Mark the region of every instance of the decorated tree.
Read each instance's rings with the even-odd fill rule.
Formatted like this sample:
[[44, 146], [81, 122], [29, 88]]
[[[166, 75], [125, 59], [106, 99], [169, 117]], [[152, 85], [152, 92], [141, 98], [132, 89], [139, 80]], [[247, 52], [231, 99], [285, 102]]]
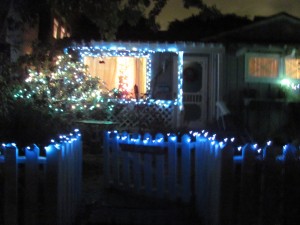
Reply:
[[53, 63], [46, 63], [42, 68], [34, 66], [28, 69], [28, 76], [25, 81], [25, 87], [16, 91], [14, 97], [18, 99], [26, 99], [32, 101], [39, 107], [47, 107], [50, 112], [71, 115], [79, 114], [83, 117], [89, 117], [93, 111], [101, 111], [101, 113], [110, 113], [113, 107], [112, 103], [107, 100], [112, 98], [111, 93], [106, 88], [102, 81], [88, 74], [87, 66], [77, 60], [73, 59], [71, 55], [67, 54], [62, 54], [64, 55], [57, 56]]

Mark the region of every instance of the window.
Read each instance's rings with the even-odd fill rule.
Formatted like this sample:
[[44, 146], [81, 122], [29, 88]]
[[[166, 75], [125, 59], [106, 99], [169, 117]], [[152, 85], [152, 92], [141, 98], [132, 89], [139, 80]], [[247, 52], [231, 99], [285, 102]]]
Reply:
[[269, 82], [276, 81], [279, 76], [280, 62], [280, 60], [279, 55], [273, 54], [260, 54], [248, 53], [250, 54], [246, 54], [246, 63], [245, 67], [246, 71], [246, 81], [265, 81]]
[[60, 32], [60, 39], [64, 38], [66, 33], [65, 28], [62, 26], [61, 25]]
[[84, 64], [88, 66], [89, 73], [94, 77], [98, 78], [106, 84], [106, 86], [109, 90], [118, 89], [122, 94], [124, 98], [136, 98], [136, 93], [138, 90], [138, 97], [143, 96], [146, 92], [146, 74], [147, 58], [141, 57], [140, 58], [134, 57], [125, 56], [113, 57], [93, 57], [89, 56], [84, 58]]
[[286, 78], [295, 79], [300, 79], [300, 59], [298, 58], [285, 58], [285, 72]]
[[59, 25], [58, 21], [54, 18], [53, 25], [53, 38], [57, 39], [58, 37], [58, 33]]

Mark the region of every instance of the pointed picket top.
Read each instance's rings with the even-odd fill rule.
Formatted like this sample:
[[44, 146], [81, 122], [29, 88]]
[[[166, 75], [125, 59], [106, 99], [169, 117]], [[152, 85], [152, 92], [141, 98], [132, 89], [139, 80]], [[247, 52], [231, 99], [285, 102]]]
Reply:
[[297, 149], [294, 145], [290, 144], [288, 144], [284, 146], [283, 149], [283, 156], [285, 160], [295, 160], [297, 156]]

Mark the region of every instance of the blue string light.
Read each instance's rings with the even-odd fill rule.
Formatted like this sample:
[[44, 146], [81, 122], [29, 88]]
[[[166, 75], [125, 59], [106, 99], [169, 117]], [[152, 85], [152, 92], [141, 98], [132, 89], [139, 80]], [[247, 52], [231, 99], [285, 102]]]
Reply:
[[182, 88], [183, 80], [183, 51], [179, 51], [175, 46], [171, 47], [166, 45], [166, 48], [162, 48], [161, 46], [152, 46], [150, 50], [148, 45], [138, 44], [139, 47], [130, 45], [123, 45], [119, 43], [101, 43], [95, 42], [88, 46], [82, 45], [77, 45], [75, 44], [70, 48], [74, 51], [79, 52], [80, 58], [83, 63], [86, 56], [87, 57], [133, 57], [140, 58], [142, 57], [147, 59], [146, 68], [146, 92], [150, 93], [151, 86], [152, 68], [152, 55], [157, 52], [170, 52], [174, 53], [178, 55], [178, 89], [177, 96], [175, 100], [153, 100], [155, 99], [146, 100], [142, 99], [138, 101], [134, 99], [127, 100], [125, 99], [113, 100], [123, 104], [127, 104], [132, 103], [136, 104], [157, 105], [161, 106], [166, 108], [172, 105], [178, 106], [181, 111], [183, 108], [182, 100], [183, 98], [183, 92]]

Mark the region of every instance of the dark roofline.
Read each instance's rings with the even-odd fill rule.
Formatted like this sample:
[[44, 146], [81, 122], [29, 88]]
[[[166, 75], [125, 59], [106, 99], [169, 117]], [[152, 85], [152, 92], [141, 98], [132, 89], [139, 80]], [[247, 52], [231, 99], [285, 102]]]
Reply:
[[300, 23], [300, 18], [298, 18], [287, 13], [283, 12], [267, 17], [264, 18], [260, 17], [256, 20], [255, 17], [253, 21], [251, 24], [232, 30], [223, 32], [222, 33], [201, 39], [201, 41], [212, 41], [220, 39], [220, 38], [228, 36], [232, 34], [238, 33], [249, 30], [256, 27], [260, 26], [279, 19], [280, 18], [285, 18], [289, 20], [294, 23]]

